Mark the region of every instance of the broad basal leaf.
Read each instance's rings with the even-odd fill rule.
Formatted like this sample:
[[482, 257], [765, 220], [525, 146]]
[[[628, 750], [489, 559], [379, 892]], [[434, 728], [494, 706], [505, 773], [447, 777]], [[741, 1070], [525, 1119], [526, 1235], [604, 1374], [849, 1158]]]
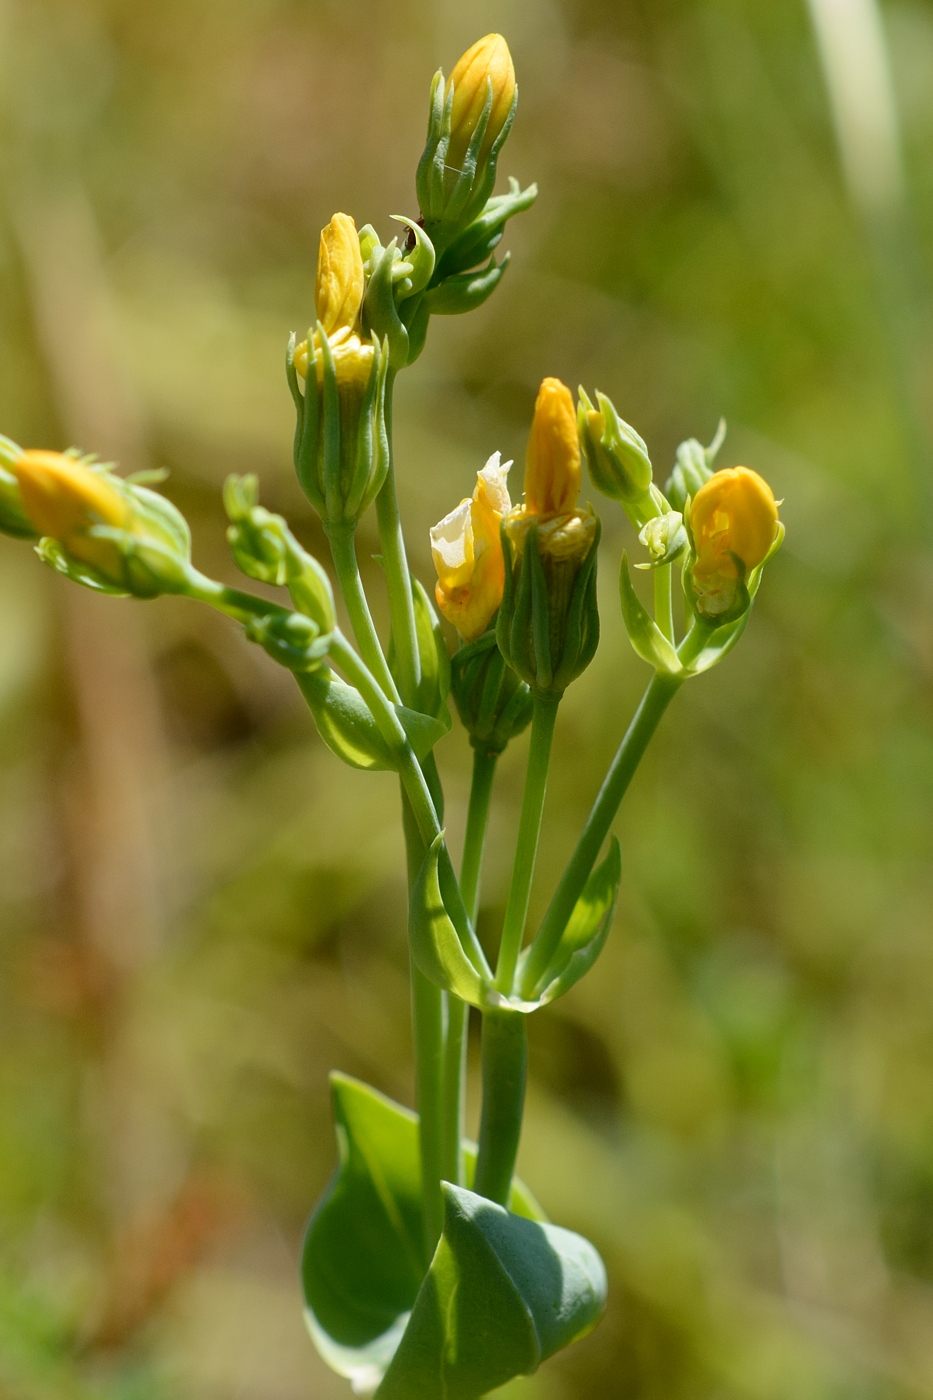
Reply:
[[605, 1269], [595, 1249], [579, 1235], [555, 1226], [521, 1218], [467, 1190], [445, 1185], [445, 1217], [443, 1235], [391, 1365], [376, 1393], [376, 1400], [477, 1400], [515, 1377], [532, 1373], [542, 1361], [589, 1332], [602, 1314], [606, 1293]]
[[[362, 1393], [375, 1389], [398, 1344], [429, 1264], [423, 1237], [417, 1116], [359, 1081], [335, 1073], [332, 1085], [339, 1163], [333, 1181], [309, 1222], [303, 1249], [302, 1272], [308, 1328], [324, 1360]], [[522, 1183], [514, 1182], [509, 1209], [531, 1219], [542, 1219], [540, 1208]], [[468, 1181], [475, 1167], [475, 1146], [465, 1151]]]

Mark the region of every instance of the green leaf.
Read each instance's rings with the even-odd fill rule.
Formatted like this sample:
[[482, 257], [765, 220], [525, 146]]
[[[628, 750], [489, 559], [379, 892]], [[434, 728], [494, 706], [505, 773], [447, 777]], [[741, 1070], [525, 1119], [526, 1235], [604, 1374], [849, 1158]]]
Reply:
[[[320, 737], [336, 756], [352, 767], [367, 770], [395, 770], [396, 762], [359, 690], [340, 679], [326, 667], [312, 673], [296, 672], [296, 679], [313, 715]], [[447, 731], [441, 720], [396, 705], [396, 712], [418, 758], [423, 759]]]
[[[416, 698], [419, 711], [438, 719], [445, 727], [445, 733], [451, 728], [451, 718], [446, 702], [450, 690], [451, 676], [450, 656], [436, 612], [425, 589], [413, 574], [411, 579], [417, 643], [420, 657], [421, 677]], [[393, 637], [390, 641], [389, 664], [397, 681], [396, 650]]]
[[336, 756], [352, 767], [367, 770], [392, 770], [396, 767], [393, 758], [366, 704], [358, 690], [340, 679], [326, 667], [312, 673], [295, 672], [296, 679], [310, 709], [321, 738]]
[[542, 1361], [589, 1332], [599, 1320], [605, 1304], [607, 1276], [596, 1250], [580, 1236], [561, 1228], [520, 1218], [470, 1191], [444, 1184], [445, 1216], [443, 1235], [394, 1358], [376, 1394], [376, 1400], [476, 1400], [516, 1377], [534, 1372]]
[[[311, 1217], [304, 1242], [302, 1272], [308, 1328], [321, 1355], [332, 1368], [362, 1389], [375, 1387], [394, 1354], [429, 1265], [423, 1242], [420, 1165], [417, 1116], [359, 1081], [336, 1073], [331, 1079], [339, 1164], [331, 1185]], [[513, 1182], [510, 1210], [531, 1220], [542, 1220], [541, 1209], [521, 1182]], [[471, 1143], [465, 1151], [468, 1180], [472, 1179], [477, 1151]]]
[[411, 892], [409, 922], [410, 944], [416, 963], [428, 979], [473, 1006], [482, 1007], [488, 1004], [491, 987], [491, 974], [474, 933], [465, 923], [459, 933], [446, 906], [457, 907], [449, 896], [446, 902], [441, 889], [442, 857], [445, 853], [443, 833], [431, 845]]
[[554, 1000], [568, 991], [592, 966], [601, 952], [612, 924], [622, 874], [621, 851], [618, 839], [613, 835], [607, 856], [591, 874], [582, 894], [576, 904], [556, 950], [547, 967], [536, 979], [533, 987], [525, 988], [522, 975], [532, 947], [525, 949], [519, 965], [518, 982], [535, 1009]]
[[620, 576], [620, 598], [623, 617], [632, 647], [639, 656], [659, 671], [672, 675], [681, 675], [682, 668], [674, 648], [658, 627], [638, 598], [633, 585], [628, 565], [627, 556], [623, 551]]

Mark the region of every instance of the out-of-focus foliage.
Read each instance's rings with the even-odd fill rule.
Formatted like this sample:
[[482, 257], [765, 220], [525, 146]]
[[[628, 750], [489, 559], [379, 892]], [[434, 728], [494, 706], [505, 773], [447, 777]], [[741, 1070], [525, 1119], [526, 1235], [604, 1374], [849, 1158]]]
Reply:
[[[889, 1400], [933, 1394], [933, 578], [927, 509], [916, 499], [929, 467], [933, 217], [933, 14], [921, 0], [883, 4], [904, 136], [915, 242], [899, 205], [859, 219], [844, 186], [805, 0], [406, 0], [159, 0], [6, 0], [0, 7], [0, 429], [21, 442], [171, 467], [170, 494], [192, 519], [198, 563], [227, 571], [219, 487], [228, 471], [259, 471], [265, 500], [316, 550], [323, 541], [291, 475], [284, 342], [311, 313], [317, 231], [338, 207], [391, 236], [390, 213], [411, 214], [431, 74], [489, 28], [508, 36], [522, 97], [502, 172], [542, 186], [534, 211], [508, 229], [513, 264], [492, 301], [473, 317], [432, 324], [428, 350], [399, 386], [400, 482], [419, 574], [429, 580], [428, 526], [462, 496], [493, 449], [521, 460], [535, 387], [545, 373], [603, 388], [647, 440], [660, 477], [682, 438], [711, 439], [721, 412], [732, 428], [719, 463], [747, 462], [776, 486], [789, 532], [739, 652], [678, 698], [622, 812], [624, 876], [617, 922], [596, 972], [532, 1026], [532, 1090], [520, 1171], [553, 1217], [593, 1238], [610, 1267], [610, 1315], [594, 1334], [509, 1395], [684, 1400]], [[22, 1400], [224, 1400], [343, 1396], [303, 1335], [296, 1267], [303, 1220], [334, 1165], [326, 1073], [334, 1065], [411, 1101], [401, 853], [392, 777], [348, 774], [321, 746], [291, 680], [216, 618], [172, 600], [144, 604], [88, 596], [46, 572], [24, 544], [2, 541], [0, 576], [0, 1393]], [[627, 649], [608, 567], [601, 600], [605, 646], [563, 706], [536, 905], [540, 911], [648, 672]], [[524, 740], [508, 750], [494, 808], [484, 929], [501, 915]], [[466, 746], [449, 737], [437, 752], [450, 781], [449, 828], [463, 825]], [[610, 505], [603, 534], [616, 554], [632, 541]]]

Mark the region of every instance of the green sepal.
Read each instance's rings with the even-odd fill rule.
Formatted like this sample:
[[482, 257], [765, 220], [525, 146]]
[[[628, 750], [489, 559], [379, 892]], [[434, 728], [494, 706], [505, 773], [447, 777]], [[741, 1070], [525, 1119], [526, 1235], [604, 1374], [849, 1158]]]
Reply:
[[474, 641], [461, 647], [451, 659], [451, 691], [461, 720], [475, 749], [490, 755], [500, 755], [511, 740], [525, 730], [533, 717], [533, 699], [529, 688], [507, 664], [498, 647], [495, 630], [491, 629]]
[[495, 997], [492, 974], [478, 941], [453, 887], [453, 873], [449, 867], [443, 833], [432, 842], [411, 891], [409, 903], [409, 930], [412, 955], [421, 970], [429, 980], [473, 1006], [482, 1008], [490, 1004], [490, 996]]
[[503, 521], [500, 532], [505, 566], [504, 590], [496, 625], [497, 643], [506, 661], [536, 694], [556, 699], [589, 664], [598, 646], [599, 634], [596, 575], [601, 524], [594, 515], [594, 533], [584, 558], [545, 561], [539, 548], [539, 524], [531, 524], [527, 531], [522, 552], [517, 554]]
[[253, 474], [241, 477], [231, 475], [226, 480], [223, 491], [224, 504], [230, 523], [227, 536], [235, 562], [247, 576], [273, 586], [287, 586], [295, 607], [314, 621], [322, 632], [330, 633], [335, 625], [333, 593], [325, 570], [296, 540], [283, 517], [268, 511], [259, 504], [257, 479]]
[[451, 275], [428, 292], [424, 300], [430, 314], [441, 315], [452, 315], [463, 314], [477, 309], [492, 295], [505, 273], [510, 261], [510, 254], [506, 253], [501, 263], [497, 263], [493, 254], [485, 266], [477, 270]]
[[487, 96], [460, 169], [454, 170], [447, 161], [451, 130], [451, 119], [454, 91], [452, 83], [446, 92], [443, 72], [439, 70], [432, 81], [427, 142], [416, 172], [416, 191], [425, 226], [436, 249], [441, 250], [451, 245], [487, 205], [495, 185], [498, 158], [513, 122], [518, 99], [517, 88], [508, 117], [484, 160], [480, 161], [479, 156], [492, 108], [492, 86], [487, 82]]
[[642, 528], [639, 533], [639, 540], [648, 551], [651, 557], [649, 562], [639, 563], [635, 567], [640, 570], [651, 570], [671, 564], [682, 557], [689, 543], [687, 530], [680, 512], [666, 511], [651, 518]]
[[486, 262], [502, 238], [505, 224], [509, 219], [530, 207], [538, 196], [538, 187], [534, 183], [522, 192], [519, 182], [513, 177], [509, 177], [509, 193], [490, 198], [481, 213], [446, 249], [435, 270], [434, 284], [440, 283], [453, 274], [464, 272]]
[[[339, 1163], [328, 1190], [313, 1213], [306, 1232], [301, 1267], [308, 1328], [323, 1359], [362, 1390], [374, 1388], [389, 1363], [403, 1332], [430, 1262], [424, 1246], [418, 1116], [356, 1079], [333, 1073], [331, 1083]], [[526, 1186], [514, 1179], [509, 1204], [511, 1211], [530, 1220], [544, 1220], [543, 1213]], [[472, 1182], [476, 1156], [475, 1144], [463, 1144], [467, 1180]]]
[[713, 441], [706, 448], [696, 439], [689, 439], [681, 443], [676, 450], [674, 467], [665, 487], [665, 494], [670, 504], [675, 510], [683, 512], [688, 498], [694, 496], [703, 484], [713, 475], [715, 459], [726, 437], [727, 427], [725, 419], [721, 417]]
[[386, 247], [373, 249], [370, 260], [371, 273], [368, 279], [363, 307], [365, 325], [388, 344], [389, 367], [395, 371], [409, 364], [409, 340], [407, 327], [400, 318], [397, 303], [395, 270], [401, 258], [396, 237]]
[[604, 1266], [593, 1246], [579, 1235], [552, 1225], [526, 1220], [467, 1190], [444, 1183], [444, 1232], [390, 1367], [376, 1393], [378, 1400], [476, 1400], [516, 1377], [533, 1373], [542, 1361], [592, 1331], [604, 1310], [607, 1286]]
[[534, 1008], [546, 1005], [564, 994], [588, 972], [602, 951], [612, 925], [622, 874], [621, 849], [617, 838], [613, 834], [607, 856], [591, 874], [565, 928], [558, 946], [544, 970], [536, 975], [529, 975], [533, 968], [533, 944], [524, 950], [519, 961], [517, 981], [526, 1004], [533, 1004]]
[[396, 284], [395, 291], [397, 300], [401, 302], [422, 292], [429, 286], [436, 268], [436, 256], [433, 244], [421, 225], [405, 216], [392, 215], [393, 221], [400, 223], [409, 231], [409, 239], [414, 241], [411, 247], [406, 247], [393, 272]]
[[651, 509], [649, 491], [652, 481], [653, 470], [647, 445], [636, 429], [622, 419], [611, 400], [597, 389], [596, 395], [602, 427], [599, 437], [593, 432], [590, 421], [595, 407], [581, 385], [578, 390], [578, 430], [581, 444], [593, 484], [607, 496], [632, 508], [637, 519]]
[[38, 540], [39, 534], [28, 517], [23, 506], [18, 480], [11, 468], [23, 454], [23, 450], [10, 439], [0, 434], [0, 532], [16, 538]]
[[91, 567], [69, 556], [53, 537], [43, 537], [35, 547], [36, 553], [45, 564], [71, 581], [98, 592], [118, 597], [130, 596], [128, 590], [116, 586]]
[[[325, 666], [313, 672], [295, 671], [296, 679], [313, 716], [320, 737], [336, 756], [352, 767], [370, 771], [396, 771], [396, 762], [360, 692], [339, 678]], [[437, 719], [397, 704], [395, 710], [419, 760], [425, 758], [447, 731]]]
[[[449, 653], [437, 614], [426, 591], [417, 578], [411, 574], [411, 580], [416, 636], [420, 660], [421, 678], [414, 699], [420, 711], [437, 719], [445, 726], [444, 733], [448, 732], [452, 722], [447, 703], [451, 682], [451, 666]], [[395, 640], [393, 636], [390, 640], [388, 664], [397, 683], [399, 678]]]
[[332, 640], [330, 633], [323, 634], [312, 618], [300, 612], [278, 609], [268, 614], [249, 618], [245, 623], [245, 631], [249, 640], [261, 646], [271, 658], [296, 674], [313, 672], [325, 665]]
[[[721, 619], [713, 620], [695, 611], [694, 627], [701, 629], [697, 639], [691, 631], [681, 645], [681, 650], [688, 649], [695, 657], [684, 668], [688, 675], [702, 674], [721, 661], [736, 645], [746, 626], [754, 599], [759, 589], [764, 568], [781, 546], [785, 533], [784, 525], [779, 521], [775, 539], [765, 559], [749, 575], [742, 585], [736, 607]], [[688, 563], [684, 576], [689, 599], [691, 595]], [[702, 648], [698, 650], [695, 643], [698, 639], [702, 641]]]
[[620, 599], [623, 618], [631, 644], [637, 655], [660, 672], [673, 676], [682, 674], [683, 668], [673, 645], [664, 635], [638, 598], [633, 585], [628, 564], [627, 554], [623, 551], [620, 574]]

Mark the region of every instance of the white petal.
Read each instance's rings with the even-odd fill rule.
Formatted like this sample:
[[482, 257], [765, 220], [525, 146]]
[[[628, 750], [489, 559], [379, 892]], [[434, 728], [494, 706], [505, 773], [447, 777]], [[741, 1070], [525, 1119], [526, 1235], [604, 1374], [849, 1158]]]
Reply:
[[477, 474], [485, 485], [488, 499], [494, 510], [503, 515], [510, 511], [511, 503], [507, 485], [508, 472], [513, 464], [511, 460], [502, 465], [500, 452], [495, 452], [488, 460], [485, 467]]
[[471, 500], [465, 499], [459, 506], [430, 529], [431, 548], [447, 570], [454, 571], [473, 561], [474, 555], [474, 546], [471, 516]]

